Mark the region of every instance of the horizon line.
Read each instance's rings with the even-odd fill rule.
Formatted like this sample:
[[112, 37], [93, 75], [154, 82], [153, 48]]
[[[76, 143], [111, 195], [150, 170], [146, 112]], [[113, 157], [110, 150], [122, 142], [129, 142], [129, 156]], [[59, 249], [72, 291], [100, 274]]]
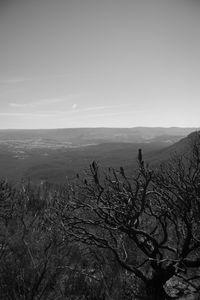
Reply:
[[14, 130], [12, 131], [19, 130], [28, 130], [26, 131], [33, 130], [56, 130], [73, 129], [127, 129], [144, 128], [148, 128], [153, 129], [157, 128], [168, 129], [194, 129], [198, 130], [200, 129], [200, 125], [199, 127], [194, 126], [190, 127], [184, 126], [138, 126], [126, 127], [122, 127], [98, 126], [90, 126], [86, 127], [64, 127], [46, 128], [0, 128], [0, 131], [7, 130]]

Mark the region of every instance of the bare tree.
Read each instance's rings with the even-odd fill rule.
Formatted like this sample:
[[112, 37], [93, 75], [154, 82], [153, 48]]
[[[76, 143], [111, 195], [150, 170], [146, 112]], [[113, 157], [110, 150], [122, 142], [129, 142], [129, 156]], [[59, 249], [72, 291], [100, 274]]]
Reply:
[[[154, 172], [144, 165], [141, 149], [139, 153], [138, 158], [139, 167], [137, 173], [131, 178], [127, 177], [122, 166], [118, 172], [112, 169], [101, 179], [98, 165], [94, 161], [90, 167], [91, 178], [84, 181], [78, 188], [76, 184], [72, 191], [71, 197], [68, 202], [63, 202], [57, 216], [64, 231], [76, 241], [89, 245], [92, 249], [99, 248], [110, 252], [118, 264], [128, 273], [134, 274], [142, 283], [144, 287], [145, 295], [137, 295], [147, 299], [168, 299], [172, 296], [165, 284], [171, 280], [175, 281], [178, 289], [180, 280], [185, 282], [184, 290], [188, 286], [188, 293], [199, 293], [200, 265], [200, 165], [200, 147], [199, 136], [193, 144], [192, 154], [187, 157], [177, 155], [171, 162], [166, 164]], [[184, 292], [182, 287], [180, 294]]]

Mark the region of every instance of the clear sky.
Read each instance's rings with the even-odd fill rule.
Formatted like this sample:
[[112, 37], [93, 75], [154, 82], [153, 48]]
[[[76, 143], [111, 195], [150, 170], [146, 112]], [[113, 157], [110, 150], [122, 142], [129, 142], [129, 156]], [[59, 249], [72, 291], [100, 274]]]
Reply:
[[200, 127], [200, 1], [196, 0], [0, 0], [0, 128], [47, 128], [70, 127], [100, 127], [169, 126]]

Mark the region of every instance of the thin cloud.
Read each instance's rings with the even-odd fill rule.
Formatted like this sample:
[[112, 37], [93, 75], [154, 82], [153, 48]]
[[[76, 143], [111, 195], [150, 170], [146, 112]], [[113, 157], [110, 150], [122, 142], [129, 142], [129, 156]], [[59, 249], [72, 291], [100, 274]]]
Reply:
[[21, 103], [9, 103], [9, 106], [12, 107], [17, 108], [21, 108], [28, 107], [27, 104]]
[[36, 108], [38, 107], [47, 105], [52, 104], [64, 103], [64, 102], [72, 100], [80, 97], [82, 95], [78, 94], [70, 94], [64, 97], [58, 98], [48, 98], [35, 101], [23, 103], [14, 102], [10, 102], [8, 105], [13, 108]]
[[92, 117], [99, 117], [114, 116], [120, 115], [124, 115], [128, 114], [126, 115], [133, 114], [131, 115], [138, 113], [143, 113], [147, 111], [141, 110], [131, 110], [133, 111], [129, 111], [113, 112], [103, 113], [97, 114], [93, 114], [89, 116]]
[[[48, 98], [50, 99], [45, 99], [40, 102], [43, 104], [55, 104], [64, 102], [66, 99], [62, 98]], [[39, 100], [38, 103], [39, 105]]]
[[27, 78], [19, 77], [15, 77], [17, 78], [2, 79], [0, 79], [0, 83], [3, 84], [10, 84], [21, 83], [27, 81]]
[[[77, 114], [87, 113], [83, 115], [86, 116], [91, 116], [95, 115], [94, 112], [102, 111], [106, 111], [108, 109], [112, 109], [113, 111], [109, 112], [102, 113], [102, 115], [109, 114], [111, 115], [117, 113], [115, 114], [119, 114], [122, 112], [114, 112], [114, 108], [115, 109], [120, 108], [132, 107], [133, 109], [134, 105], [133, 104], [115, 105], [103, 106], [99, 106], [89, 107], [77, 109], [78, 105], [75, 103], [71, 106], [71, 110], [59, 111], [58, 110], [50, 111], [56, 115], [61, 115], [59, 116], [63, 117], [66, 115], [74, 114], [79, 115]], [[127, 112], [130, 113], [130, 111]]]
[[[81, 109], [77, 109], [78, 106], [75, 102], [71, 107], [71, 109], [66, 111], [51, 110], [51, 111], [46, 112], [42, 112], [38, 111], [34, 113], [24, 112], [2, 112], [1, 111], [0, 116], [9, 117], [32, 117], [30, 118], [44, 117], [49, 118], [47, 117], [65, 118], [65, 116], [73, 116], [74, 114], [78, 115], [81, 114], [81, 117], [87, 118], [88, 117], [99, 117], [114, 116], [128, 114], [132, 114], [144, 112], [144, 110], [133, 110], [133, 109], [126, 111], [105, 111], [106, 109], [111, 109], [132, 106], [133, 108], [133, 105], [117, 105], [89, 107]], [[24, 107], [31, 107], [31, 103], [24, 104], [10, 103], [10, 106], [15, 107], [21, 108]], [[42, 101], [46, 104], [51, 103], [56, 103], [61, 102], [61, 99], [46, 99]], [[102, 113], [98, 113], [98, 111], [101, 111], [104, 110]]]
[[39, 101], [30, 102], [24, 103], [17, 103], [13, 102], [9, 103], [9, 106], [15, 108], [30, 108], [39, 107], [44, 105], [53, 104], [61, 103], [65, 101], [67, 99], [63, 98], [51, 98], [47, 99], [43, 99]]
[[[61, 111], [59, 110], [55, 111], [57, 110], [51, 111], [57, 115], [66, 115], [75, 114], [84, 113], [88, 113], [87, 116], [90, 115], [93, 115], [93, 112], [98, 111], [109, 109], [113, 109], [113, 110], [117, 108], [133, 107], [133, 105], [118, 105], [102, 106], [98, 106], [82, 108], [77, 109], [78, 105], [79, 104], [74, 103], [71, 107], [71, 109], [69, 110]], [[91, 111], [91, 114], [90, 113]]]
[[21, 112], [17, 113], [7, 112], [2, 112], [1, 114], [0, 112], [0, 116], [3, 117], [35, 117], [33, 118], [42, 117], [55, 117], [56, 115], [57, 114], [49, 113], [34, 113], [36, 114], [32, 113], [19, 113]]
[[102, 106], [98, 106], [88, 107], [83, 110], [85, 111], [94, 111], [99, 110], [114, 109], [119, 108], [132, 107], [135, 105], [133, 104], [122, 104], [118, 105], [112, 105]]
[[0, 79], [0, 84], [14, 84], [28, 82], [33, 81], [37, 81], [48, 80], [60, 78], [67, 77], [67, 75], [57, 75], [59, 76], [54, 76], [38, 77], [16, 77], [4, 79]]
[[64, 74], [48, 76], [44, 76], [26, 77], [18, 77], [6, 78], [0, 79], [0, 84], [14, 84], [28, 82], [46, 81], [50, 80], [59, 79], [70, 77], [78, 76], [79, 77], [93, 76], [95, 74], [85, 73], [68, 73]]
[[[66, 117], [67, 116], [71, 116], [76, 114], [79, 118], [90, 118], [114, 116], [127, 115], [131, 115], [145, 113], [148, 111], [146, 110], [141, 110], [135, 109], [134, 111], [133, 107], [131, 110], [121, 111], [111, 111], [99, 112], [98, 114], [97, 106], [96, 109], [91, 109], [89, 110], [85, 109], [81, 109], [71, 110], [64, 112], [59, 112], [55, 113], [57, 117], [59, 115], [62, 119]], [[99, 107], [99, 111], [103, 108], [101, 108]], [[95, 112], [96, 110], [96, 114]]]
[[78, 105], [77, 104], [73, 104], [72, 106], [73, 110], [66, 111], [62, 112], [58, 112], [56, 113], [64, 114], [77, 113], [75, 114], [87, 112], [99, 111], [109, 109], [113, 109], [129, 107], [133, 107], [135, 105], [131, 104], [117, 105], [98, 106], [94, 106], [78, 109], [77, 110]]
[[92, 118], [101, 117], [114, 116], [127, 115], [131, 115], [139, 113], [144, 113], [148, 111], [142, 110], [128, 110], [130, 111], [126, 111], [110, 112], [100, 113], [96, 113], [81, 115], [81, 119], [82, 117], [85, 118]]

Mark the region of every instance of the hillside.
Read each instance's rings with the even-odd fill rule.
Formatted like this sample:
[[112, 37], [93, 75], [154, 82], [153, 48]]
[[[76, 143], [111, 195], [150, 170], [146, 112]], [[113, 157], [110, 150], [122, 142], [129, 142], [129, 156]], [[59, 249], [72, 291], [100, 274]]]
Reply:
[[184, 158], [185, 154], [187, 156], [191, 154], [191, 147], [197, 138], [198, 142], [200, 139], [200, 131], [196, 131], [189, 134], [189, 135], [185, 137], [171, 145], [162, 149], [158, 150], [158, 151], [153, 153], [147, 157], [147, 162], [148, 162], [153, 166], [158, 165], [163, 162], [170, 160], [174, 155], [183, 156]]

